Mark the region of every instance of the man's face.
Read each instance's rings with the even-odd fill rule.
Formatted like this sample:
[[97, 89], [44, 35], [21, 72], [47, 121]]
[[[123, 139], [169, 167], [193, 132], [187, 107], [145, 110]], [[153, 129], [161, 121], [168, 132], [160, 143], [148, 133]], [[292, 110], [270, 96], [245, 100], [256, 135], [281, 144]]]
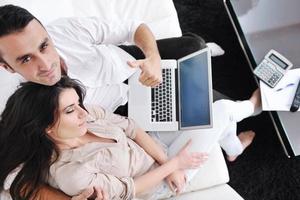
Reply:
[[34, 82], [45, 85], [53, 85], [60, 80], [61, 76], [61, 72], [60, 59], [58, 54], [54, 47], [53, 43], [46, 31], [37, 20], [34, 19], [20, 32], [13, 33], [2, 37], [0, 37], [0, 50], [3, 60], [7, 63], [1, 63], [0, 61], [0, 66], [5, 67], [8, 71], [12, 72], [16, 72], [23, 76], [26, 80]]

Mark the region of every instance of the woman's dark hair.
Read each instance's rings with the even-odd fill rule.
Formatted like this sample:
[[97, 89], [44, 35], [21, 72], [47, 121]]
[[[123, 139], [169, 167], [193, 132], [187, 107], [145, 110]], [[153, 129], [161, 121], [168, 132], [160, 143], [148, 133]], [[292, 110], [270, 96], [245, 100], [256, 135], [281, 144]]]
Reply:
[[10, 188], [10, 193], [13, 199], [27, 199], [35, 197], [37, 191], [41, 185], [45, 184], [48, 178], [48, 173], [50, 165], [59, 157], [59, 150], [53, 141], [47, 136], [46, 129], [55, 124], [59, 118], [59, 96], [64, 89], [74, 88], [79, 97], [79, 102], [81, 107], [85, 109], [82, 103], [85, 93], [85, 91], [80, 83], [75, 80], [63, 76], [59, 82], [52, 86], [47, 86], [29, 82], [22, 84], [8, 100], [5, 108], [1, 116], [0, 123], [0, 191], [4, 189], [4, 182], [10, 172], [22, 164], [22, 168], [14, 180]]

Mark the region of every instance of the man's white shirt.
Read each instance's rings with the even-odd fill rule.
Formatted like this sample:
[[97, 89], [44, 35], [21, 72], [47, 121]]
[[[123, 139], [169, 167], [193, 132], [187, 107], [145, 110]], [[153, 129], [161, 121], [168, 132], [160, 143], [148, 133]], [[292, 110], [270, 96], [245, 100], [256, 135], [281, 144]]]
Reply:
[[127, 61], [135, 59], [117, 46], [127, 42], [134, 43], [134, 35], [141, 22], [133, 21], [117, 21], [115, 20], [107, 22], [95, 17], [88, 18], [65, 18], [59, 19], [49, 24], [46, 28], [52, 39], [59, 54], [64, 60], [68, 68], [68, 75], [72, 78], [80, 80], [87, 88], [87, 94], [85, 103], [90, 103], [100, 105], [106, 109], [113, 111], [120, 105], [127, 103], [127, 96], [128, 86], [122, 82], [136, 71], [127, 65]]

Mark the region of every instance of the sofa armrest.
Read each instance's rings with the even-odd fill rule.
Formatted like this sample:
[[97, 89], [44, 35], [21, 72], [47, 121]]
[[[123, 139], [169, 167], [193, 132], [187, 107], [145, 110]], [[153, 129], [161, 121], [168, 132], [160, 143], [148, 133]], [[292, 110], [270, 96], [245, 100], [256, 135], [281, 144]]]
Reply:
[[[223, 184], [228, 182], [229, 180], [229, 175], [227, 166], [221, 149], [219, 145], [220, 144], [214, 144], [216, 145], [211, 148], [212, 149], [209, 153], [209, 157], [206, 163], [202, 166], [201, 167], [197, 173], [193, 178], [188, 184], [186, 188], [186, 192], [194, 191], [207, 188], [214, 186]], [[158, 139], [168, 146], [170, 146], [173, 142], [181, 133], [177, 132], [161, 132], [157, 134], [154, 133]], [[205, 137], [203, 139], [205, 142]]]
[[205, 164], [200, 168], [198, 172], [193, 178], [187, 185], [185, 192], [196, 191], [202, 189], [209, 188], [213, 186], [224, 184], [228, 182], [229, 180], [229, 176], [227, 166], [221, 149], [219, 145], [216, 145], [213, 149], [209, 154], [209, 158]]
[[185, 193], [179, 196], [168, 198], [168, 200], [194, 200], [198, 199], [207, 200], [243, 200], [243, 198], [227, 184], [224, 184], [215, 186], [212, 187], [204, 190], [200, 190], [188, 193]]

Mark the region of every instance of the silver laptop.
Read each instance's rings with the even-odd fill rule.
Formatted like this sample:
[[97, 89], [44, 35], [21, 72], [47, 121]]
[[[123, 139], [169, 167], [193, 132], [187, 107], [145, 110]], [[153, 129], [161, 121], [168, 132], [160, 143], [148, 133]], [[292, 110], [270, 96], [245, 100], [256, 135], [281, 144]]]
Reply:
[[212, 127], [212, 90], [211, 67], [211, 57], [209, 48], [206, 48], [186, 56], [178, 60], [162, 60], [162, 68], [163, 82], [156, 88], [144, 87], [138, 80], [140, 73], [139, 71], [129, 78], [129, 85], [128, 116], [132, 118], [146, 131], [172, 131], [188, 129], [195, 129]]

